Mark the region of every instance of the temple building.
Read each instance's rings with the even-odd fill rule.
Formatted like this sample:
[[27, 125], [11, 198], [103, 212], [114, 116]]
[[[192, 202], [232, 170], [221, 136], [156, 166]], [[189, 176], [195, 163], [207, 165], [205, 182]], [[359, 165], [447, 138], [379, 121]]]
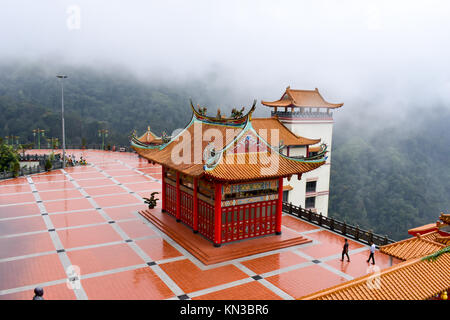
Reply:
[[160, 137], [159, 137], [150, 130], [150, 126], [148, 126], [147, 131], [141, 136], [137, 138], [138, 143], [145, 145], [160, 145], [163, 143], [163, 139]]
[[191, 101], [192, 117], [189, 123], [180, 133], [161, 145], [152, 145], [143, 143], [141, 138], [133, 137], [131, 143], [138, 154], [150, 162], [160, 164], [162, 168], [162, 210], [212, 242], [216, 246], [233, 241], [281, 233], [281, 226], [283, 191], [283, 179], [286, 178], [290, 181], [301, 179], [303, 174], [317, 169], [326, 163], [326, 146], [322, 145], [320, 152], [313, 157], [292, 157], [284, 153], [285, 144], [307, 146], [317, 143], [319, 139], [309, 139], [295, 134], [276, 118], [251, 118], [256, 106], [256, 100], [247, 115], [234, 109], [230, 118], [224, 118], [219, 111], [216, 117], [206, 116], [206, 108], [195, 109]]
[[[328, 158], [324, 166], [311, 172], [304, 174], [302, 180], [290, 182], [284, 181], [291, 187], [284, 192], [284, 199], [288, 202], [327, 216], [329, 195], [332, 138], [333, 122], [333, 110], [343, 107], [342, 103], [336, 104], [330, 103], [324, 100], [317, 88], [314, 90], [295, 90], [287, 87], [280, 99], [272, 102], [266, 101], [261, 101], [262, 104], [271, 108], [271, 115], [278, 118], [285, 126], [295, 134], [310, 137], [327, 145], [327, 154]], [[292, 157], [309, 157], [313, 156], [321, 151], [321, 146], [317, 144], [313, 145], [289, 144], [286, 141], [285, 155]]]
[[301, 298], [308, 300], [447, 300], [450, 289], [450, 214], [441, 213], [438, 222], [407, 230], [414, 237], [380, 247], [380, 252], [404, 261], [389, 268], [382, 270], [377, 274], [371, 273], [367, 275], [315, 293]]

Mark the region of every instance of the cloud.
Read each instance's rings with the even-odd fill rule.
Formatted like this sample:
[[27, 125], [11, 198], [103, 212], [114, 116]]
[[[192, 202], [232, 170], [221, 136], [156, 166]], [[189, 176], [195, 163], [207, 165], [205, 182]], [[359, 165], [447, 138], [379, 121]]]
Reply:
[[126, 1], [52, 1], [48, 0], [32, 1], [17, 0], [2, 4], [0, 15], [0, 34], [4, 45], [0, 54], [1, 61], [13, 58], [34, 60], [46, 58], [49, 65], [54, 61], [107, 68], [111, 65], [128, 68], [142, 77], [161, 78], [170, 81], [188, 81], [192, 79], [209, 79], [216, 85], [233, 89], [237, 96], [270, 100], [278, 98], [285, 87], [310, 89], [318, 87], [327, 99], [333, 102], [344, 102], [347, 109], [358, 108], [356, 101], [373, 101], [406, 109], [411, 104], [447, 99], [450, 79], [450, 42], [450, 3], [446, 1], [335, 1], [329, 0], [307, 1]]

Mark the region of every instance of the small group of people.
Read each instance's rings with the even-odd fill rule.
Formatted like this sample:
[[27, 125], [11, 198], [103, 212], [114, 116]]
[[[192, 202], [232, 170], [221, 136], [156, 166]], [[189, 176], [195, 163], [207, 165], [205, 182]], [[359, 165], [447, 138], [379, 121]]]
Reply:
[[80, 165], [86, 165], [87, 163], [85, 159], [81, 155], [79, 161], [77, 161], [75, 156], [73, 153], [72, 155], [66, 156], [66, 163], [71, 166]]
[[[347, 258], [347, 261], [350, 262], [350, 259], [348, 253], [349, 244], [347, 239], [346, 238], [344, 244], [343, 248], [341, 261], [344, 261], [344, 256], [348, 257]], [[371, 259], [372, 261], [373, 266], [375, 264], [374, 255], [376, 247], [374, 243], [372, 242], [370, 242], [370, 253], [367, 262], [368, 263], [369, 263]]]

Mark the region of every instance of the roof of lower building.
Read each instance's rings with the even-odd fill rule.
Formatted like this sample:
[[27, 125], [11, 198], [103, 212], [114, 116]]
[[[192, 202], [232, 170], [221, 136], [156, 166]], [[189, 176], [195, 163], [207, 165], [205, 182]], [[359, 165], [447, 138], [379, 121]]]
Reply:
[[301, 298], [307, 300], [423, 300], [431, 298], [437, 294], [449, 288], [450, 284], [450, 252], [444, 252], [434, 259], [416, 258], [403, 262], [391, 267], [350, 281], [315, 293]]
[[389, 255], [402, 260], [408, 260], [414, 258], [421, 257], [435, 252], [445, 247], [445, 245], [434, 241], [436, 238], [437, 232], [430, 232], [429, 234], [423, 235], [418, 234], [418, 236], [380, 247], [380, 252], [382, 252]]
[[[409, 230], [415, 230], [415, 237], [380, 247], [380, 252], [405, 261], [375, 274], [370, 274], [301, 298], [303, 299], [334, 300], [348, 299], [355, 300], [394, 300], [405, 299], [409, 300], [428, 299], [450, 288], [450, 237], [441, 234], [440, 229], [448, 226], [447, 222], [448, 214], [441, 213], [440, 217], [441, 223], [427, 225]], [[425, 230], [433, 230], [424, 234], [420, 234]]]

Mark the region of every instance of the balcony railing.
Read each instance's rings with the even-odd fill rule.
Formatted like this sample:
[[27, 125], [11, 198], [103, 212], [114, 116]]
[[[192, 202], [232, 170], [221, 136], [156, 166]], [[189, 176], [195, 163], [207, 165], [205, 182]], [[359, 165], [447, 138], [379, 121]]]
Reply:
[[280, 117], [289, 118], [303, 118], [308, 119], [312, 118], [317, 119], [332, 119], [334, 113], [330, 112], [309, 112], [293, 111], [295, 112], [287, 111], [288, 112], [282, 111], [271, 111], [271, 115], [274, 116], [276, 115]]
[[384, 236], [375, 234], [370, 230], [366, 230], [362, 229], [357, 226], [350, 225], [345, 222], [342, 222], [333, 218], [326, 217], [321, 214], [314, 213], [310, 210], [293, 205], [290, 203], [283, 202], [282, 208], [284, 212], [302, 219], [311, 223], [351, 238], [359, 242], [366, 244], [372, 242], [377, 246], [387, 245], [396, 241], [389, 239], [387, 235]]

